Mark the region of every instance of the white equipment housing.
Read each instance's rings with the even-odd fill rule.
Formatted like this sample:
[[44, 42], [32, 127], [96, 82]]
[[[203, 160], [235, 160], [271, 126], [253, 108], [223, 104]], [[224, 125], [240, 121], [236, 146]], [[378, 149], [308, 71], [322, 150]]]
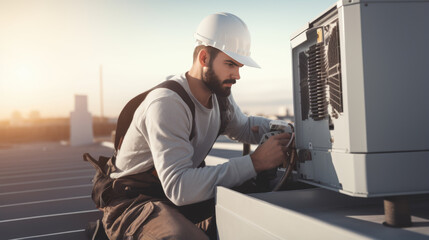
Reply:
[[[428, 219], [428, 194], [403, 197], [386, 197], [390, 196], [429, 193], [429, 101], [426, 97], [429, 87], [429, 1], [369, 0], [341, 0], [291, 38], [294, 95], [296, 144], [298, 152], [297, 173], [299, 180], [322, 188], [305, 189], [252, 194], [247, 195], [220, 187], [217, 188], [216, 203], [216, 217], [219, 239], [428, 239], [429, 228], [425, 227]], [[416, 226], [401, 228], [384, 227], [381, 223], [386, 219], [382, 212], [383, 200], [382, 195], [386, 199], [409, 199], [412, 209], [411, 220]], [[397, 205], [398, 215], [407, 205], [401, 205], [398, 200]]]
[[429, 1], [369, 0], [342, 0], [325, 12], [292, 37], [291, 42], [292, 51], [294, 104], [296, 136], [296, 146], [298, 150], [298, 175], [301, 181], [353, 196], [368, 197], [429, 193], [429, 101], [427, 97], [429, 92]]

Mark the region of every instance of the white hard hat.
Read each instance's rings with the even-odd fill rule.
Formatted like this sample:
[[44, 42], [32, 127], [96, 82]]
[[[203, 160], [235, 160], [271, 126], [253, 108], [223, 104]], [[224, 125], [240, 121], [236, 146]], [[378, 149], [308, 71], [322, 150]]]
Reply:
[[261, 68], [250, 56], [250, 47], [251, 43], [250, 34], [246, 25], [241, 19], [234, 15], [229, 13], [217, 13], [205, 17], [200, 23], [194, 36], [196, 39], [198, 45], [210, 46], [220, 50], [238, 62], [247, 66]]

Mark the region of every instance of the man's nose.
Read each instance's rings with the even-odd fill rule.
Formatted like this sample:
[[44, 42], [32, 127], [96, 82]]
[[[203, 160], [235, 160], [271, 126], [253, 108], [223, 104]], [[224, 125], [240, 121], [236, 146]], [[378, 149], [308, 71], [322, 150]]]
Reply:
[[240, 78], [239, 68], [237, 68], [231, 76], [232, 79], [239, 80]]

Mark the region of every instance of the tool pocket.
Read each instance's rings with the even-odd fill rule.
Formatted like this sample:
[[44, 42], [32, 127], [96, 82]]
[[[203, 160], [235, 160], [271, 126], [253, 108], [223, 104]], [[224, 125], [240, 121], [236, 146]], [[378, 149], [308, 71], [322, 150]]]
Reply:
[[84, 161], [91, 163], [96, 170], [93, 180], [92, 198], [97, 207], [98, 208], [102, 208], [106, 206], [110, 202], [113, 192], [112, 184], [114, 180], [109, 177], [110, 173], [115, 170], [113, 162], [114, 160], [111, 158], [100, 156], [98, 161], [93, 158], [90, 154], [86, 153], [83, 155]]
[[[130, 225], [129, 226], [126, 230], [124, 236], [125, 234], [126, 239], [131, 239], [138, 229], [140, 229], [142, 225], [148, 218], [153, 212], [155, 208], [154, 204], [150, 201], [144, 204], [140, 204], [135, 208], [141, 208], [139, 209], [132, 209], [131, 213], [136, 215], [135, 217], [127, 217], [123, 219], [135, 219], [130, 223], [126, 223]], [[136, 202], [139, 202], [139, 199], [136, 199]]]

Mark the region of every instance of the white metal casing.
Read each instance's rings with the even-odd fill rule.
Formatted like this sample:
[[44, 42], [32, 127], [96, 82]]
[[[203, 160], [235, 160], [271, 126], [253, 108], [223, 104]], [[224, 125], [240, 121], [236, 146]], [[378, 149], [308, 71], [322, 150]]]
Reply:
[[382, 224], [385, 219], [382, 209], [383, 205], [382, 199], [374, 198], [360, 198], [352, 197], [324, 189], [318, 188], [262, 193], [244, 194], [222, 187], [217, 187], [216, 202], [216, 220], [219, 239], [224, 240], [232, 239], [259, 240], [302, 239], [306, 240], [311, 239], [348, 240], [353, 239], [365, 240], [376, 239], [397, 239], [416, 240], [429, 238], [429, 230], [427, 214], [429, 210], [429, 195], [414, 196], [408, 199], [412, 210], [411, 215], [413, 226], [404, 228], [397, 228], [387, 227]]
[[[429, 90], [429, 78], [427, 73], [429, 66], [429, 1], [341, 1], [310, 23], [306, 28], [291, 39], [293, 70], [296, 142], [300, 157], [298, 164], [298, 172], [302, 181], [354, 196], [366, 197], [424, 193], [429, 191], [429, 101], [426, 97]], [[317, 40], [306, 34], [313, 29], [330, 23], [338, 18], [341, 68], [343, 111], [337, 118], [331, 117], [333, 129], [329, 129], [329, 118], [317, 121], [310, 118], [303, 120], [301, 106], [300, 70], [298, 60], [298, 54], [308, 49]]]

